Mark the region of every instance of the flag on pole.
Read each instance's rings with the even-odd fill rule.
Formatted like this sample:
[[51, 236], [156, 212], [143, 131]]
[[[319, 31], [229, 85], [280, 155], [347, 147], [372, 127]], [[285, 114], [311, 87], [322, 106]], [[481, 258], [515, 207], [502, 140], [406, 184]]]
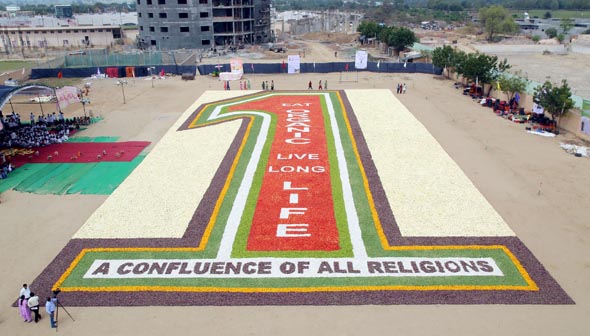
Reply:
[[160, 77], [164, 77], [165, 75], [164, 69], [162, 68], [160, 73]]
[[380, 66], [380, 59], [377, 64], [377, 67], [379, 70]]
[[349, 70], [349, 66], [347, 62], [345, 65], [345, 71], [348, 71]]
[[135, 78], [136, 77], [135, 74], [134, 69], [132, 69], [132, 77]]
[[407, 62], [408, 61], [404, 62], [404, 68], [408, 67], [407, 66]]
[[251, 63], [251, 69], [253, 73], [254, 71], [254, 65], [255, 64]]
[[477, 93], [478, 81], [478, 76], [476, 76], [476, 91]]
[[101, 75], [100, 68], [97, 67], [97, 75], [100, 76]]
[[316, 63], [315, 62], [313, 63], [314, 71], [316, 70]]
[[62, 71], [59, 71], [57, 75], [57, 78], [60, 79], [64, 76], [63, 75]]
[[499, 80], [497, 83], [497, 90], [500, 91], [501, 91], [501, 88]]

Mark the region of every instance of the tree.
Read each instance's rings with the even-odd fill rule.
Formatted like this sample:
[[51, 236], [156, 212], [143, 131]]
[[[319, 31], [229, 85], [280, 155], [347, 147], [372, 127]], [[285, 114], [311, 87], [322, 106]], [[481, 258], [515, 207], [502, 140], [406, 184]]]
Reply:
[[503, 74], [499, 76], [498, 81], [500, 89], [502, 92], [506, 93], [508, 101], [512, 100], [516, 93], [524, 93], [529, 82], [528, 78], [524, 77], [520, 71], [517, 71], [514, 75], [510, 75]]
[[492, 6], [490, 7], [480, 9], [479, 13], [479, 17], [482, 27], [488, 36], [488, 40], [492, 41], [495, 34], [509, 34], [517, 32], [519, 30], [518, 26], [505, 8], [501, 6]]
[[571, 90], [565, 78], [562, 82], [561, 86], [554, 85], [547, 80], [542, 86], [538, 86], [535, 90], [534, 97], [534, 102], [538, 104], [551, 114], [553, 120], [557, 119], [557, 126], [558, 128], [561, 117], [574, 107], [574, 103], [571, 97]]
[[545, 34], [550, 38], [555, 38], [557, 35], [557, 29], [552, 27], [551, 28], [547, 28], [545, 31]]
[[379, 26], [376, 22], [368, 21], [363, 21], [358, 25], [357, 29], [357, 33], [358, 32], [362, 35], [366, 36], [367, 38], [372, 37], [376, 37], [377, 34], [380, 29], [379, 30]]
[[490, 89], [488, 92], [488, 96], [493, 88], [491, 83], [496, 81], [500, 74], [511, 67], [505, 59], [499, 63], [497, 56], [491, 56], [477, 52], [476, 53], [466, 54], [463, 58], [459, 57], [457, 59], [459, 63], [457, 67], [457, 71], [466, 78], [481, 83], [482, 85], [486, 84], [490, 84]]
[[564, 43], [563, 42], [565, 39], [565, 35], [563, 34], [558, 34], [556, 38], [557, 38], [557, 39], [560, 43]]
[[394, 29], [386, 42], [390, 46], [394, 47], [398, 53], [402, 51], [408, 47], [413, 45], [415, 42], [419, 42], [414, 32], [407, 28], [403, 27], [399, 27]]
[[562, 28], [563, 34], [567, 34], [574, 26], [574, 21], [570, 18], [565, 18], [561, 20], [560, 27]]
[[536, 43], [538, 43], [540, 40], [541, 39], [539, 35], [533, 35], [532, 37], [532, 41]]
[[456, 57], [456, 51], [450, 45], [445, 45], [445, 46], [434, 49], [432, 55], [432, 64], [440, 68], [447, 69], [447, 76], [450, 77], [450, 72], [453, 67], [457, 64], [455, 63]]
[[552, 15], [550, 11], [546, 11], [548, 12], [545, 12], [544, 17], [544, 19], [549, 19], [553, 16]]

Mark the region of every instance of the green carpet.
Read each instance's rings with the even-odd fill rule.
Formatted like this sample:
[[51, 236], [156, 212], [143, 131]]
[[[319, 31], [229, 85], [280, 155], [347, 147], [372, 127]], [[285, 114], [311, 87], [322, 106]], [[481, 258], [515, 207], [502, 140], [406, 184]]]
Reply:
[[104, 162], [83, 164], [79, 163], [41, 164], [26, 164], [12, 172], [7, 179], [0, 180], [0, 193], [12, 189], [19, 191], [40, 194], [54, 194], [58, 195], [69, 194], [84, 194], [107, 195], [111, 194], [124, 180], [144, 159], [146, 155], [140, 155], [130, 162]]

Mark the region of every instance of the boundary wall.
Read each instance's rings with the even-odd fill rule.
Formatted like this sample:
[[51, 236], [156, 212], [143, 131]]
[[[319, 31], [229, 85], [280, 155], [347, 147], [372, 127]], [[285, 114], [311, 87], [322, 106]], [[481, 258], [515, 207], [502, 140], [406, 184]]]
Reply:
[[178, 75], [185, 73], [196, 73], [196, 66], [178, 65], [154, 65], [152, 66], [134, 66], [128, 67], [124, 66], [106, 67], [108, 66], [75, 68], [50, 68], [32, 69], [30, 77], [32, 79], [36, 79], [52, 77], [57, 77], [60, 72], [64, 78], [81, 78], [90, 77], [98, 73], [99, 69], [101, 74], [109, 74], [109, 77], [133, 77], [127, 70], [129, 68], [133, 68], [133, 71], [136, 77], [144, 77], [150, 75], [150, 67], [154, 68], [151, 73], [157, 75], [163, 70], [166, 73], [172, 73]]
[[[327, 63], [300, 63], [300, 73], [325, 73], [351, 71], [361, 71], [395, 73], [423, 73], [441, 75], [443, 70], [429, 63], [386, 63], [368, 62], [366, 69], [355, 69], [354, 62], [331, 62]], [[102, 66], [98, 67], [68, 68], [46, 68], [32, 69], [30, 79], [37, 79], [51, 77], [57, 77], [60, 72], [64, 78], [72, 78], [89, 77], [99, 72], [103, 74], [109, 73], [109, 77], [115, 77], [110, 74], [116, 73], [118, 77], [130, 77], [126, 66], [121, 66], [111, 67]], [[185, 73], [196, 73], [197, 69], [200, 75], [208, 75], [219, 69], [220, 72], [230, 72], [230, 63], [224, 64], [202, 64], [198, 66], [174, 65], [134, 66], [133, 68], [136, 77], [144, 77], [150, 74], [149, 68], [154, 67], [153, 74], [157, 74], [164, 70], [165, 73], [172, 73], [178, 75]], [[245, 74], [270, 74], [287, 73], [287, 64], [277, 63], [243, 63], [243, 70]]]
[[[443, 70], [429, 63], [386, 63], [368, 62], [366, 69], [355, 69], [354, 62], [330, 62], [326, 63], [300, 63], [300, 73], [325, 73], [351, 71], [363, 71], [393, 73], [423, 73], [441, 75]], [[244, 74], [270, 74], [287, 73], [288, 65], [280, 63], [244, 63], [243, 68]], [[230, 64], [202, 64], [197, 66], [200, 75], [208, 75], [219, 69], [220, 72], [230, 72]]]

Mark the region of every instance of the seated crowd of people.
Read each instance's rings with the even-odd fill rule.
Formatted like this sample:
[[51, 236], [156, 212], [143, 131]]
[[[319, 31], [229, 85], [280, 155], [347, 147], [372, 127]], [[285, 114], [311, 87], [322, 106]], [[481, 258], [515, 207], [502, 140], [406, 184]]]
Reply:
[[[32, 112], [30, 115], [30, 123], [23, 123], [19, 114], [14, 112], [5, 116], [0, 110], [0, 121], [2, 125], [0, 128], [0, 149], [9, 149], [13, 148], [32, 149], [42, 147], [53, 144], [59, 144], [67, 141], [72, 130], [79, 129], [81, 125], [89, 125], [93, 120], [89, 117], [84, 117], [64, 118], [63, 112], [40, 115], [36, 118]], [[7, 178], [8, 174], [12, 172], [14, 168], [7, 157], [2, 154], [4, 160], [0, 160], [0, 179]]]
[[70, 130], [68, 126], [64, 124], [60, 124], [50, 129], [46, 124], [37, 124], [35, 125], [21, 125], [21, 127], [14, 127], [0, 134], [0, 147], [13, 148], [11, 147], [28, 148], [34, 148], [46, 146], [51, 144], [60, 143], [67, 141], [69, 136]]
[[22, 148], [35, 148], [68, 141], [70, 130], [80, 126], [71, 121], [64, 118], [62, 112], [58, 115], [55, 113], [44, 116], [39, 116], [36, 122], [34, 116], [31, 112], [31, 124], [26, 124], [22, 123], [19, 115], [13, 112], [10, 116], [5, 117], [0, 113], [0, 119], [4, 126], [2, 131], [0, 131], [0, 148], [11, 148], [15, 147]]

